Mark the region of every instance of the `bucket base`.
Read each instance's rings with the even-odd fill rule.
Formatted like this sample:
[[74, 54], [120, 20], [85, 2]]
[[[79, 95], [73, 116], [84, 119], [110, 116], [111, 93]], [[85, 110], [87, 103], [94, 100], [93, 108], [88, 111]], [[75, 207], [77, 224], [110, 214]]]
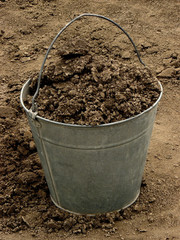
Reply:
[[[64, 211], [68, 212], [72, 214], [79, 215], [94, 216], [97, 214], [101, 214], [108, 213], [108, 212], [101, 213], [91, 214], [83, 214], [71, 211], [68, 210], [62, 207], [56, 203], [53, 199], [51, 195], [50, 196], [50, 197], [53, 203], [59, 208]], [[129, 203], [124, 207], [123, 208], [112, 211], [113, 212], [119, 211], [128, 207], [134, 203], [137, 199], [139, 197], [140, 191], [139, 189], [139, 191], [135, 198]]]

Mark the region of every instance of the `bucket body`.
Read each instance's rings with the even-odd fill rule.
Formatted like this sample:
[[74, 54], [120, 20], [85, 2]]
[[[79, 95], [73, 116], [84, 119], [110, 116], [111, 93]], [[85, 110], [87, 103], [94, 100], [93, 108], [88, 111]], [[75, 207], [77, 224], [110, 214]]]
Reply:
[[44, 169], [46, 180], [50, 191], [51, 197], [56, 206], [70, 212], [81, 214], [93, 214], [110, 212], [125, 208], [133, 203], [137, 198], [139, 194], [146, 157], [157, 109], [157, 105], [161, 97], [162, 91], [156, 103], [150, 108], [137, 116], [118, 122], [92, 127], [60, 123], [42, 118], [37, 115], [34, 120], [29, 111], [25, 106], [24, 101], [28, 95], [29, 85], [29, 80], [23, 87], [21, 93], [21, 102], [26, 112], [43, 169]]

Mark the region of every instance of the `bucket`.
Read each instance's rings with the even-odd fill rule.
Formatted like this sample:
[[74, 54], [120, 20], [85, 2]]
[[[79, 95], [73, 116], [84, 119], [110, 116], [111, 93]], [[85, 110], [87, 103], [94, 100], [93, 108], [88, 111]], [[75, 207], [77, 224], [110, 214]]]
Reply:
[[147, 151], [151, 136], [158, 103], [162, 95], [162, 87], [160, 83], [161, 92], [157, 101], [149, 108], [143, 112], [135, 116], [125, 120], [96, 126], [89, 126], [63, 123], [50, 120], [43, 118], [38, 115], [35, 100], [39, 91], [41, 77], [44, 65], [49, 52], [59, 35], [73, 22], [83, 16], [94, 16], [106, 19], [120, 28], [128, 37], [133, 44], [140, 62], [143, 63], [135, 46], [132, 40], [129, 36], [118, 24], [107, 18], [96, 14], [82, 14], [74, 19], [63, 28], [54, 39], [49, 48], [44, 59], [39, 76], [37, 89], [32, 102], [32, 107], [30, 110], [26, 108], [24, 102], [29, 94], [29, 88], [30, 80], [27, 81], [22, 88], [20, 97], [21, 103], [26, 113], [33, 136], [45, 175], [46, 180], [50, 191], [51, 198], [55, 205], [60, 208], [73, 213], [82, 214], [94, 214], [111, 212], [125, 208], [132, 204], [139, 196], [141, 183], [145, 164]]

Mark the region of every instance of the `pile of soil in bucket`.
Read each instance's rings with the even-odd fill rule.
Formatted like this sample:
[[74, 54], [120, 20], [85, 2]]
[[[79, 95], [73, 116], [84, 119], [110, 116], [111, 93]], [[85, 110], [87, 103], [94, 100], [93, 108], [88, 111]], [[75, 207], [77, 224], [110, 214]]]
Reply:
[[[160, 92], [160, 88], [157, 80], [151, 71], [146, 67], [141, 64], [130, 63], [126, 63], [121, 59], [116, 59], [111, 55], [100, 53], [98, 55], [93, 53], [87, 43], [79, 41], [72, 45], [72, 44], [60, 51], [56, 55], [56, 59], [45, 67], [41, 82], [41, 89], [37, 100], [38, 106], [38, 114], [42, 117], [59, 122], [82, 125], [96, 125], [110, 123], [126, 119], [136, 115], [147, 109], [155, 103], [159, 96]], [[35, 74], [30, 85], [31, 95], [35, 92], [38, 76], [39, 75]]]

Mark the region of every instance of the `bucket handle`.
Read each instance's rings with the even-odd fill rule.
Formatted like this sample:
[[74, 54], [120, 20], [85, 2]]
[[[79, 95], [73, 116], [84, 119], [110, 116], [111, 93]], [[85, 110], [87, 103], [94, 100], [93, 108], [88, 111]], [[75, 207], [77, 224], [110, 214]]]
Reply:
[[112, 23], [116, 26], [121, 30], [123, 31], [123, 32], [128, 38], [132, 44], [134, 48], [138, 58], [141, 64], [143, 64], [145, 66], [144, 62], [143, 62], [137, 49], [135, 44], [132, 39], [126, 31], [118, 24], [112, 20], [106, 17], [101, 15], [88, 13], [84, 13], [76, 17], [72, 20], [65, 26], [62, 28], [53, 40], [50, 45], [47, 51], [41, 67], [38, 79], [38, 82], [36, 91], [32, 99], [32, 112], [37, 112], [37, 104], [35, 103], [35, 99], [36, 99], [39, 93], [41, 79], [44, 66], [45, 63], [49, 53], [52, 47], [57, 39], [67, 27], [71, 25], [74, 22], [82, 17], [87, 16], [91, 16], [101, 18], [106, 20]]

